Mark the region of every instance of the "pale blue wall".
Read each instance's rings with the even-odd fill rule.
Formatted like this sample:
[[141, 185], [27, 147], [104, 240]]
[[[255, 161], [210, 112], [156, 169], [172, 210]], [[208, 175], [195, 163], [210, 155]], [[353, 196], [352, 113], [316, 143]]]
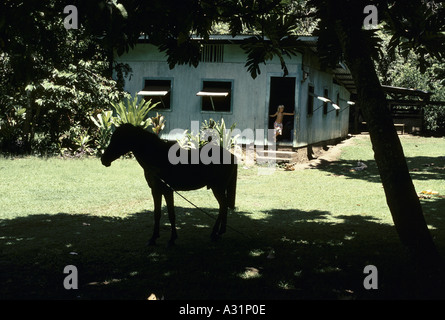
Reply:
[[[242, 49], [236, 44], [226, 44], [224, 48], [224, 63], [209, 63], [201, 62], [197, 68], [181, 65], [177, 66], [173, 69], [169, 69], [164, 53], [159, 52], [157, 48], [148, 44], [138, 44], [132, 51], [117, 58], [119, 62], [128, 63], [132, 69], [131, 78], [126, 79], [125, 90], [133, 94], [143, 89], [145, 78], [171, 79], [172, 83], [171, 102], [171, 110], [161, 110], [166, 119], [166, 126], [161, 137], [175, 140], [178, 136], [169, 135], [170, 131], [177, 128], [190, 129], [192, 120], [202, 122], [211, 118], [218, 121], [222, 116], [228, 126], [235, 122], [238, 129], [267, 129], [270, 79], [273, 76], [283, 76], [278, 58], [261, 66], [261, 73], [256, 79], [252, 79], [245, 66], [246, 56]], [[349, 94], [345, 89], [334, 84], [330, 73], [320, 72], [316, 62], [313, 57], [308, 58], [309, 53], [305, 53], [305, 71], [309, 71], [309, 79], [302, 81], [302, 67], [303, 55], [300, 54], [286, 61], [290, 76], [296, 77], [295, 112], [295, 137], [294, 146], [302, 146], [312, 143], [347, 135], [348, 116], [350, 112], [341, 112], [340, 116], [336, 116], [334, 111], [325, 116], [321, 115], [321, 109], [317, 111], [310, 117], [306, 116], [307, 94], [307, 83], [315, 84], [315, 93], [322, 95], [325, 85], [329, 88], [330, 98], [334, 100], [337, 89], [341, 95], [343, 108], [349, 98]], [[201, 110], [201, 98], [195, 95], [201, 90], [202, 80], [229, 80], [233, 82], [232, 95], [232, 112], [210, 112]], [[314, 104], [314, 109], [322, 102], [318, 100]]]
[[[306, 67], [305, 70], [309, 72], [309, 76], [301, 85], [301, 91], [299, 107], [300, 107], [298, 120], [296, 146], [304, 146], [312, 143], [329, 140], [341, 137], [346, 137], [348, 133], [349, 117], [349, 106], [347, 102], [350, 98], [350, 93], [343, 87], [333, 83], [333, 75], [327, 72], [323, 72], [311, 67]], [[330, 102], [328, 104], [328, 114], [323, 114], [323, 101], [314, 98], [313, 111], [313, 115], [308, 115], [307, 111], [308, 101], [308, 86], [313, 84], [315, 95], [324, 96], [324, 89], [327, 88], [329, 97], [332, 101], [336, 101], [337, 93], [341, 94], [339, 103], [340, 109], [338, 116]]]

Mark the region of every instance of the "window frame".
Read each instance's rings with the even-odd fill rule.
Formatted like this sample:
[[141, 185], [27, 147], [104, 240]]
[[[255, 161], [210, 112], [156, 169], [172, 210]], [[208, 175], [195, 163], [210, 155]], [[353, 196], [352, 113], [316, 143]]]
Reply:
[[[201, 79], [201, 82], [200, 91], [195, 94], [200, 97], [200, 112], [203, 113], [220, 113], [231, 114], [233, 111], [233, 98], [234, 84], [234, 80], [232, 79], [218, 79], [210, 78], [212, 79], [205, 78], [207, 79]], [[226, 83], [230, 83], [230, 89], [228, 93], [228, 97], [229, 109], [227, 110], [219, 110], [203, 109], [204, 105], [204, 99], [209, 96], [210, 101], [213, 101], [213, 97], [221, 96], [219, 95], [205, 95], [204, 92], [208, 92], [210, 93], [212, 91], [203, 91], [206, 89], [205, 84], [207, 82], [211, 82], [215, 83], [219, 82]], [[216, 86], [215, 89], [216, 89], [215, 93], [219, 90]], [[209, 89], [208, 86], [207, 89]], [[223, 89], [225, 88], [220, 88]]]
[[160, 105], [164, 104], [165, 105], [163, 101], [162, 99], [163, 95], [141, 95], [143, 99], [148, 99], [146, 100], [152, 99], [153, 104], [154, 103], [158, 102], [157, 101], [153, 101], [153, 98], [158, 98], [158, 96], [161, 103], [151, 110], [158, 111], [171, 111], [172, 109], [174, 81], [174, 78], [170, 77], [143, 77], [143, 79], [142, 83], [143, 89], [137, 93], [143, 91], [147, 87], [146, 82], [149, 81], [169, 81], [170, 83], [170, 88], [165, 96], [168, 96], [168, 100], [169, 102], [167, 107], [159, 107], [159, 105]]
[[[315, 86], [312, 84], [308, 84], [307, 95], [307, 116], [312, 116], [314, 112], [314, 98], [316, 97], [315, 92]], [[312, 92], [311, 90], [312, 88]]]

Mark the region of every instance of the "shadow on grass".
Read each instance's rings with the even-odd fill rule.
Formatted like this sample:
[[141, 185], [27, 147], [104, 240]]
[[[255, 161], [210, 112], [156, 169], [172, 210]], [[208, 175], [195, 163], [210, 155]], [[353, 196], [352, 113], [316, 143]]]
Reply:
[[[185, 299], [390, 299], [423, 298], [432, 290], [416, 282], [416, 270], [411, 270], [393, 228], [367, 216], [340, 216], [334, 221], [328, 211], [274, 210], [262, 213], [262, 219], [254, 219], [246, 212], [230, 213], [228, 222], [231, 227], [219, 241], [211, 242], [209, 237], [213, 221], [196, 209], [177, 207], [178, 238], [176, 247], [166, 248], [170, 230], [167, 217], [163, 216], [160, 238], [156, 247], [145, 246], [153, 228], [152, 214], [147, 212], [134, 213], [125, 218], [100, 217], [87, 215], [72, 215], [61, 213], [56, 215], [40, 214], [0, 221], [0, 299], [146, 299], [152, 292], [168, 300]], [[63, 281], [66, 276], [63, 272], [65, 265], [75, 265], [78, 270], [79, 289], [75, 290], [64, 290]], [[363, 288], [364, 267], [371, 264], [378, 268], [378, 290], [367, 290]], [[437, 220], [438, 232], [443, 233], [443, 221]], [[215, 215], [215, 209], [205, 209]]]
[[[322, 159], [318, 163], [311, 166], [313, 168], [323, 170], [334, 175], [341, 176], [345, 176], [349, 178], [365, 180], [370, 182], [379, 183], [381, 182], [377, 166], [374, 160], [343, 160], [329, 161]], [[406, 157], [406, 159], [412, 179], [419, 180], [445, 180], [445, 157], [436, 157], [418, 156], [416, 157]], [[358, 167], [358, 161], [366, 165], [367, 169], [355, 169]]]

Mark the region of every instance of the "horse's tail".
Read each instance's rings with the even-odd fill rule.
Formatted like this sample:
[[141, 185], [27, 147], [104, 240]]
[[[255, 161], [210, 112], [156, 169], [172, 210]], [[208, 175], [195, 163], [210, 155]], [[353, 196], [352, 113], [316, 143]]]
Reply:
[[237, 165], [233, 165], [233, 171], [230, 177], [229, 182], [227, 188], [227, 193], [228, 207], [231, 209], [235, 209], [236, 188], [237, 180]]

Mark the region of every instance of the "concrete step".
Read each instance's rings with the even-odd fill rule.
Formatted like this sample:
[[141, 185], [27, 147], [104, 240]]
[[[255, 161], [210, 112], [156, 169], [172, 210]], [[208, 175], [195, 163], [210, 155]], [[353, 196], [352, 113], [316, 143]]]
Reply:
[[263, 162], [273, 161], [280, 162], [295, 162], [297, 156], [297, 152], [292, 151], [272, 150], [262, 150], [260, 151], [256, 151], [256, 161]]
[[266, 155], [270, 155], [272, 156], [274, 155], [286, 157], [290, 157], [295, 154], [297, 153], [293, 151], [271, 150], [265, 150], [263, 151], [257, 151], [257, 153], [262, 153]]

